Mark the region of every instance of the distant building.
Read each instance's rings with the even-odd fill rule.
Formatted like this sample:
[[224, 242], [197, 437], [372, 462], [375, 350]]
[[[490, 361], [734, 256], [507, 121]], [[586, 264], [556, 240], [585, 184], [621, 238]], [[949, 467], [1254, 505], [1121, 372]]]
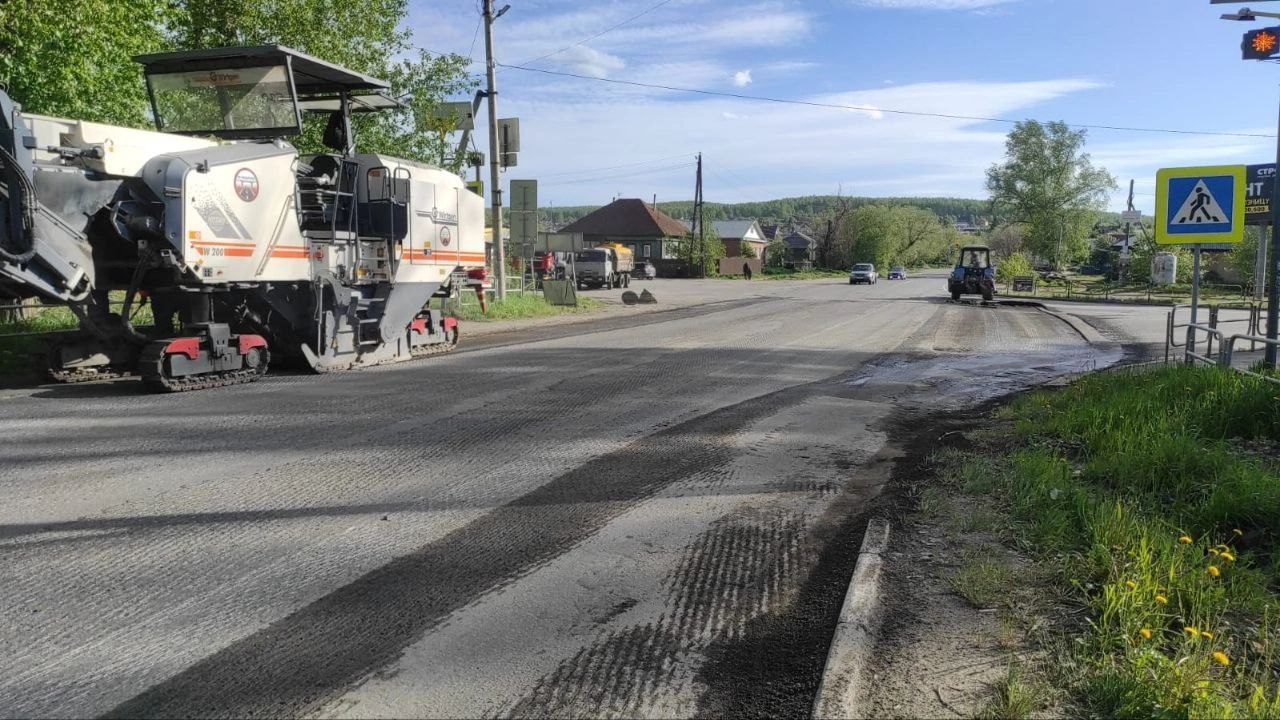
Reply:
[[983, 228], [978, 225], [962, 221], [960, 222], [955, 222], [953, 226], [958, 232], [969, 235], [976, 235], [982, 232]]
[[679, 250], [689, 231], [684, 224], [642, 200], [628, 198], [615, 201], [562, 228], [561, 233], [582, 233], [584, 243], [589, 246], [609, 242], [616, 242], [628, 246], [635, 253], [635, 259], [652, 262], [661, 276], [678, 276], [687, 274], [687, 270], [678, 259]]
[[724, 244], [726, 258], [745, 257], [743, 253], [743, 246], [751, 247], [754, 258], [764, 258], [767, 244], [762, 228], [756, 220], [721, 220], [714, 223], [716, 233]]
[[815, 259], [817, 243], [815, 239], [806, 233], [797, 229], [793, 229], [781, 239], [788, 245], [785, 257], [785, 264], [799, 269], [806, 269], [812, 266]]

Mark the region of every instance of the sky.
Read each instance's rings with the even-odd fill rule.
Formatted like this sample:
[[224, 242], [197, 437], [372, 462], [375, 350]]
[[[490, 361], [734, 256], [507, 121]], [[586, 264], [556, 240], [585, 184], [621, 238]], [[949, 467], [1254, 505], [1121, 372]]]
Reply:
[[[540, 205], [605, 204], [617, 196], [679, 201], [693, 198], [695, 153], [704, 154], [704, 195], [709, 202], [739, 202], [838, 192], [858, 196], [944, 196], [985, 198], [984, 171], [1003, 157], [1009, 123], [895, 114], [894, 110], [987, 118], [1275, 136], [1280, 93], [1280, 66], [1240, 59], [1241, 34], [1264, 23], [1223, 22], [1218, 15], [1248, 5], [1280, 12], [1280, 1], [1211, 5], [1208, 0], [690, 0], [577, 1], [573, 0], [498, 0], [512, 8], [494, 24], [497, 62], [579, 75], [585, 79], [503, 68], [497, 78], [500, 117], [520, 117], [522, 146], [517, 167], [507, 170], [503, 180], [538, 178]], [[1135, 206], [1150, 213], [1154, 206], [1154, 176], [1159, 167], [1272, 162], [1276, 154], [1274, 138], [1089, 129], [1087, 151], [1120, 183], [1110, 206], [1123, 209], [1130, 179], [1136, 180]], [[483, 74], [484, 44], [476, 0], [411, 0], [409, 23], [418, 47], [471, 56], [476, 74]], [[621, 85], [600, 78], [858, 108], [829, 108]], [[487, 153], [487, 136], [481, 126], [475, 141]]]

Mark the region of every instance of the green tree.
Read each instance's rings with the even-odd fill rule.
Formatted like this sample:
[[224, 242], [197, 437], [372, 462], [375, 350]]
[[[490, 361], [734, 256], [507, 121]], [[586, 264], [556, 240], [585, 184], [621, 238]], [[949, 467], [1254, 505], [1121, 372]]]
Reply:
[[[137, 54], [166, 50], [280, 43], [342, 66], [388, 80], [404, 107], [398, 111], [361, 114], [354, 118], [359, 149], [458, 168], [463, 159], [452, 157], [447, 136], [452, 127], [433, 117], [433, 108], [446, 97], [471, 92], [476, 83], [467, 73], [468, 59], [455, 55], [412, 54], [407, 20], [407, 0], [130, 0], [82, 0], [74, 3], [31, 0], [0, 0], [0, 80], [9, 86], [11, 95], [30, 112], [141, 127], [149, 125], [147, 100], [140, 70], [131, 58]], [[305, 131], [296, 143], [302, 151], [321, 151], [320, 137], [327, 116], [307, 116]]]
[[752, 244], [748, 242], [744, 241], [741, 243], [740, 256], [745, 259], [753, 259], [757, 258], [757, 254]]
[[830, 250], [836, 265], [843, 267], [860, 262], [869, 262], [881, 267], [890, 267], [894, 265], [915, 266], [946, 261], [959, 235], [950, 224], [928, 209], [910, 206], [880, 205], [865, 205], [851, 212], [833, 231], [833, 238]]
[[998, 282], [1009, 283], [1014, 277], [1034, 275], [1034, 271], [1030, 260], [1024, 252], [1014, 252], [997, 260], [996, 275]]
[[1094, 167], [1085, 149], [1086, 131], [1074, 131], [1061, 121], [1044, 124], [1034, 121], [1019, 122], [1007, 137], [1005, 162], [988, 169], [986, 185], [991, 197], [992, 210], [1000, 222], [1025, 226], [1027, 247], [1036, 256], [1062, 269], [1068, 261], [1087, 255], [1089, 234], [1105, 206], [1108, 192], [1116, 188], [1115, 179], [1104, 169]]
[[[217, 47], [221, 45], [281, 43], [331, 62], [387, 80], [391, 86], [391, 95], [400, 99], [404, 107], [398, 110], [356, 115], [353, 123], [359, 149], [445, 166], [458, 172], [465, 158], [454, 157], [447, 138], [453, 123], [435, 118], [432, 110], [447, 97], [474, 91], [476, 80], [466, 73], [470, 60], [460, 55], [435, 55], [421, 50], [415, 59], [392, 60], [411, 52], [410, 32], [403, 24], [407, 11], [407, 0], [181, 0], [181, 10], [169, 33], [173, 44], [181, 48]], [[326, 116], [308, 117], [305, 131], [297, 144], [302, 151], [322, 151], [321, 136]]]
[[709, 223], [705, 229], [705, 233], [700, 241], [699, 234], [691, 233], [686, 241], [681, 243], [678, 253], [678, 257], [689, 264], [692, 269], [696, 272], [701, 261], [703, 273], [709, 275], [718, 273], [719, 259], [726, 257], [726, 250], [723, 242], [713, 227]]
[[775, 239], [768, 244], [766, 248], [766, 262], [768, 266], [775, 267], [780, 267], [785, 264], [788, 247], [787, 243], [780, 239]]
[[46, 0], [0, 0], [0, 81], [26, 112], [137, 127], [149, 126], [147, 97], [140, 68], [132, 59], [134, 55], [165, 49], [164, 26], [173, 14], [168, 0], [78, 0], [74, 2], [50, 2]]

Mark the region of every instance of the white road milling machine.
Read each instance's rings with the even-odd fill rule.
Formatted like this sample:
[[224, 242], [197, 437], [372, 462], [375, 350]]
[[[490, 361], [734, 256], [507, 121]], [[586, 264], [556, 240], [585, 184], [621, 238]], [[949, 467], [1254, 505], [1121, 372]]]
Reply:
[[[432, 297], [449, 295], [485, 268], [483, 200], [467, 189], [458, 175], [439, 168], [356, 150], [351, 116], [398, 107], [386, 82], [336, 66], [286, 47], [271, 45], [141, 55], [158, 132], [27, 114], [0, 88], [0, 296], [66, 304], [80, 320], [79, 331], [51, 335], [42, 368], [52, 380], [70, 382], [136, 373], [152, 389], [171, 392], [250, 382], [266, 373], [270, 361], [291, 361], [319, 372], [404, 360], [451, 349], [458, 341], [457, 323], [427, 306]], [[302, 156], [288, 141], [302, 133], [305, 113], [327, 115], [323, 144], [334, 152]], [[155, 326], [138, 329], [130, 319], [142, 302], [150, 302]], [[107, 296], [123, 290], [123, 307], [113, 313]]]

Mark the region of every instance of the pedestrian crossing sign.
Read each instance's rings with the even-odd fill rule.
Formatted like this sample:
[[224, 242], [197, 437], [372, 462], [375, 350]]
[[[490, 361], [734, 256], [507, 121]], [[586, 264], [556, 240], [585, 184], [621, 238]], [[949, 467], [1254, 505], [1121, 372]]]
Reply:
[[1162, 245], [1210, 243], [1237, 243], [1242, 242], [1245, 224], [1246, 165], [1160, 169], [1157, 174], [1155, 241]]

